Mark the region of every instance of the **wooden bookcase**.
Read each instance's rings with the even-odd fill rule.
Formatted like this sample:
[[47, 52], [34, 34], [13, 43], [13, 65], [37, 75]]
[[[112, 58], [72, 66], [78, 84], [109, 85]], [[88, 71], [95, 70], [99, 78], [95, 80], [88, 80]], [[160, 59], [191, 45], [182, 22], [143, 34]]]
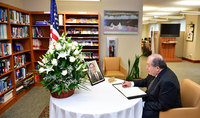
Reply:
[[[0, 75], [0, 81], [1, 86], [0, 97], [7, 98], [6, 102], [0, 103], [0, 114], [2, 113], [13, 104], [20, 98], [28, 91], [31, 89], [28, 87], [25, 89], [23, 84], [26, 80], [31, 78], [32, 75], [33, 77], [32, 70], [32, 62], [31, 58], [32, 56], [31, 52], [30, 31], [30, 16], [29, 11], [28, 11], [21, 9], [2, 3], [0, 3], [1, 15], [2, 16], [3, 15], [0, 22], [1, 28], [4, 27], [1, 29], [1, 33], [5, 34], [0, 38], [0, 44], [1, 42], [0, 48], [1, 48], [0, 52], [1, 54], [0, 59], [1, 63], [0, 68], [2, 73]], [[1, 61], [3, 60], [10, 60], [7, 62]], [[12, 93], [13, 94], [8, 94], [8, 93]], [[24, 88], [22, 89], [19, 88]]]
[[[3, 27], [4, 29], [4, 36], [0, 35], [0, 47], [4, 43], [9, 44], [11, 53], [4, 55], [0, 56], [0, 65], [2, 60], [9, 60], [9, 65], [10, 69], [0, 75], [0, 80], [5, 77], [11, 79], [11, 86], [9, 83], [7, 90], [0, 91], [0, 97], [5, 96], [8, 92], [12, 92], [12, 97], [7, 101], [3, 103], [0, 103], [0, 114], [1, 114], [31, 89], [33, 86], [26, 88], [28, 89], [22, 89], [21, 93], [17, 93], [18, 89], [21, 85], [20, 84], [29, 79], [37, 76], [36, 71], [34, 71], [38, 69], [38, 61], [42, 61], [38, 58], [45, 54], [48, 49], [49, 45], [50, 33], [50, 13], [46, 13], [42, 11], [28, 11], [11, 6], [0, 2], [0, 11], [4, 10], [7, 17], [5, 20], [0, 19], [0, 28]], [[100, 51], [99, 53], [100, 42], [100, 38], [99, 36], [100, 32], [100, 28], [99, 21], [100, 17], [99, 13], [90, 13], [68, 12], [63, 12], [58, 12], [58, 13], [63, 24], [59, 24], [59, 30], [60, 36], [64, 32], [65, 34], [68, 33], [67, 37], [71, 37], [71, 39], [80, 43], [83, 47], [83, 51], [86, 56], [85, 61], [96, 60], [99, 65]], [[16, 22], [16, 19], [12, 19], [13, 11], [20, 13], [19, 17], [26, 15], [27, 19], [23, 22]], [[20, 79], [16, 79], [16, 73], [26, 70], [25, 76], [21, 77]], [[19, 58], [24, 58], [24, 61], [18, 65], [16, 64], [16, 60], [19, 61], [18, 57]], [[36, 24], [37, 21], [47, 21], [47, 24]], [[39, 80], [36, 80], [35, 85], [40, 85]], [[71, 28], [73, 29], [71, 33], [69, 33]], [[2, 52], [0, 49], [0, 54]], [[10, 80], [5, 80], [8, 82]], [[21, 36], [18, 34], [22, 34]]]
[[66, 36], [71, 37], [72, 40], [76, 41], [80, 44], [83, 45], [83, 53], [85, 56], [85, 61], [87, 61], [96, 60], [99, 65], [100, 52], [99, 54], [100, 40], [99, 41], [100, 28], [99, 21], [100, 17], [99, 13], [89, 13], [69, 12], [65, 12], [64, 22], [65, 24], [65, 31], [68, 35]]

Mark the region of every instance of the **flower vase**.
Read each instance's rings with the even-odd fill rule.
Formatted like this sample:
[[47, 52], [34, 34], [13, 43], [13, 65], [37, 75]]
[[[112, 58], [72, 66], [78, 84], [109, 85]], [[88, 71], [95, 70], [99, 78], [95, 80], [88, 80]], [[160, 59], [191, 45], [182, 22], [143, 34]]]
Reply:
[[68, 92], [67, 92], [63, 90], [62, 91], [60, 94], [61, 95], [58, 95], [58, 91], [57, 91], [53, 93], [52, 94], [50, 89], [50, 92], [52, 96], [52, 97], [57, 98], [66, 98], [72, 96], [74, 93], [74, 89], [72, 90], [68, 90]]

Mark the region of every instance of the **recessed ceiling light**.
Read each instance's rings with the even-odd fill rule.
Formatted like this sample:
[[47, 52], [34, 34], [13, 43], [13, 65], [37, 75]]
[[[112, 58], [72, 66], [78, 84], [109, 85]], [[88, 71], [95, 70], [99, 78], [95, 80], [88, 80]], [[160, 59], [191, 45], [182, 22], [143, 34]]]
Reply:
[[58, 1], [64, 1], [62, 2], [68, 1], [72, 2], [74, 1], [78, 2], [76, 1], [89, 1], [100, 2], [100, 0], [55, 0]]
[[147, 6], [144, 6], [143, 9], [143, 11], [150, 11], [157, 10], [159, 8]]
[[190, 0], [186, 1], [178, 1], [174, 3], [178, 5], [191, 6], [199, 6], [200, 5], [200, 1], [198, 0]]
[[144, 13], [147, 15], [170, 15], [174, 13], [166, 12], [150, 12], [148, 13]]

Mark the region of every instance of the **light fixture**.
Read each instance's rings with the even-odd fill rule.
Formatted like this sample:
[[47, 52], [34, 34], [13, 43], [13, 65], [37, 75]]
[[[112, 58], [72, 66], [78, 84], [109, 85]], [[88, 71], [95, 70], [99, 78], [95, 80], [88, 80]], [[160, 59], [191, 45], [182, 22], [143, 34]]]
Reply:
[[81, 1], [90, 2], [100, 2], [100, 0], [55, 0], [58, 1], [68, 2], [66, 1], [73, 2], [77, 2]]
[[200, 15], [200, 12], [198, 11], [181, 11], [180, 14], [184, 14], [193, 15]]
[[159, 18], [163, 18], [174, 19], [184, 19], [186, 17], [182, 16], [159, 16]]

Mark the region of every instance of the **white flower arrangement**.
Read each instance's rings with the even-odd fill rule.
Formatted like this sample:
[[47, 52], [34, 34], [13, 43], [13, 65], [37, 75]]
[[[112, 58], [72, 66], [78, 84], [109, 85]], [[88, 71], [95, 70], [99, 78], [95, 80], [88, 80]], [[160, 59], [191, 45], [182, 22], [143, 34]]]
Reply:
[[41, 61], [42, 59], [42, 62], [38, 61], [39, 67], [39, 74], [43, 76], [43, 80], [41, 82], [45, 88], [52, 90], [51, 91], [52, 93], [58, 91], [59, 95], [63, 90], [66, 91], [81, 87], [85, 88], [84, 87], [82, 83], [86, 73], [86, 62], [84, 62], [83, 56], [81, 52], [82, 50], [82, 46], [81, 46], [75, 41], [71, 41], [71, 37], [67, 37], [67, 40], [65, 40], [65, 35], [62, 35], [62, 36], [58, 41], [50, 44], [49, 49], [46, 53], [46, 54], [42, 56]]

